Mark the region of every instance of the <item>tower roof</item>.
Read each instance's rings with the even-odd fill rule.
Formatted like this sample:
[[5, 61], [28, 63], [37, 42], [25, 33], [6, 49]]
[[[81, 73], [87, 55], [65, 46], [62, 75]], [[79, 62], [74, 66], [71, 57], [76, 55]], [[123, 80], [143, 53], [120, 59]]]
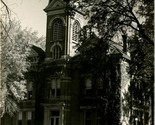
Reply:
[[47, 6], [44, 10], [46, 12], [53, 10], [64, 8], [66, 7], [66, 3], [62, 0], [51, 0]]

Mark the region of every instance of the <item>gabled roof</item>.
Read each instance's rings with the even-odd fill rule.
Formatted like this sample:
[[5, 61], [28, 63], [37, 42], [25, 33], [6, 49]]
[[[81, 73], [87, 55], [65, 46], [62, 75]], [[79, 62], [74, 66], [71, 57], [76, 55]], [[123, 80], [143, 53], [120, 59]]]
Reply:
[[[63, 9], [66, 8], [66, 2], [65, 2], [62, 0], [52, 0], [47, 6], [44, 10], [46, 12], [59, 9]], [[85, 14], [82, 12], [76, 9], [77, 8], [70, 7], [71, 10], [76, 12], [84, 16]]]
[[110, 42], [110, 44], [109, 42], [110, 46], [109, 50], [110, 54], [121, 54], [123, 58], [125, 58], [129, 60], [131, 59], [129, 55], [125, 52], [123, 52], [123, 46], [115, 42]]
[[42, 56], [40, 55], [45, 55], [45, 52], [40, 48], [34, 45], [33, 44], [31, 48], [33, 48], [30, 50], [36, 54]]
[[30, 55], [28, 56], [34, 57], [35, 56], [39, 56], [39, 55], [33, 48], [33, 46], [32, 46], [30, 51]]
[[65, 8], [66, 7], [66, 3], [62, 0], [54, 0], [50, 2], [44, 10], [46, 12], [53, 10], [60, 9], [61, 8]]
[[[109, 47], [108, 54], [115, 55], [121, 55], [122, 57], [127, 59], [130, 60], [130, 56], [125, 52], [123, 52], [123, 46], [122, 45], [115, 42], [109, 42], [108, 45], [109, 43]], [[83, 44], [82, 42], [82, 47], [83, 47], [85, 51], [89, 50], [93, 48], [98, 44], [101, 39], [99, 38], [93, 33]]]
[[39, 62], [43, 61], [45, 57], [45, 52], [40, 48], [34, 45], [32, 45], [31, 48], [29, 57], [38, 57], [39, 58]]
[[[85, 50], [85, 51], [90, 49], [94, 47], [95, 47], [95, 46], [100, 39], [93, 33], [90, 37], [83, 42], [81, 46], [86, 49]], [[90, 45], [90, 43], [91, 43], [91, 44]], [[80, 48], [79, 47], [79, 49], [80, 49]]]

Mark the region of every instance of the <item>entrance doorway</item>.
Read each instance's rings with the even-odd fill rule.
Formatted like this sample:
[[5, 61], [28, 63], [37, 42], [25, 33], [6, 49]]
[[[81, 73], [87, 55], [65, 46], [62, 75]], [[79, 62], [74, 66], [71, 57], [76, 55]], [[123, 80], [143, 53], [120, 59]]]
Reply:
[[51, 111], [50, 116], [50, 125], [59, 125], [60, 121], [60, 112], [58, 111]]

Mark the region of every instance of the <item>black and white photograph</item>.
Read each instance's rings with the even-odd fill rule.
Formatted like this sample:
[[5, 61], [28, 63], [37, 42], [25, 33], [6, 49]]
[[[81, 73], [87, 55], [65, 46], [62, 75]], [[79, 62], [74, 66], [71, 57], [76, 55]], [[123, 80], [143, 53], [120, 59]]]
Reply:
[[154, 0], [0, 0], [0, 125], [154, 125], [154, 49]]

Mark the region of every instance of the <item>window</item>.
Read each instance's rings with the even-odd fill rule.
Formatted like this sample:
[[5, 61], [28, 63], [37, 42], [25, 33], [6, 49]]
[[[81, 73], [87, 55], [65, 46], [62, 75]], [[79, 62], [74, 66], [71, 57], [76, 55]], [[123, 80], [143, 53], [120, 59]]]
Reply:
[[79, 40], [79, 36], [80, 26], [79, 22], [75, 21], [73, 25], [72, 31], [73, 29], [72, 34], [72, 38], [73, 42], [78, 42]]
[[100, 78], [98, 78], [97, 81], [97, 94], [98, 96], [102, 96], [103, 94], [103, 80]]
[[136, 110], [133, 110], [133, 117], [134, 115], [133, 119], [134, 117], [133, 121], [133, 125], [144, 125], [148, 124], [149, 119], [148, 116], [149, 113], [144, 111], [138, 110], [134, 109]]
[[86, 89], [91, 89], [92, 87], [92, 82], [90, 78], [87, 78], [85, 79]]
[[86, 95], [91, 96], [92, 92], [92, 83], [91, 78], [85, 78], [85, 83], [86, 91]]
[[91, 110], [86, 110], [85, 113], [85, 125], [91, 125]]
[[50, 123], [51, 121], [50, 125], [59, 125], [59, 115], [60, 115], [59, 111], [51, 111], [50, 114], [51, 118], [50, 116]]
[[60, 79], [52, 79], [50, 89], [50, 98], [55, 97], [59, 97], [60, 95]]
[[103, 89], [103, 82], [102, 78], [98, 78], [97, 81], [97, 88], [99, 89]]
[[102, 121], [101, 123], [102, 119], [101, 121], [101, 114], [103, 114], [99, 111], [97, 111], [97, 119], [96, 120], [97, 124], [95, 125], [102, 125]]
[[62, 40], [62, 36], [63, 32], [62, 34], [63, 30], [63, 23], [61, 19], [55, 19], [53, 23], [53, 39], [54, 41], [61, 40]]
[[18, 115], [18, 125], [22, 125], [22, 112], [19, 112]]
[[60, 46], [57, 45], [53, 47], [52, 54], [53, 59], [57, 59], [61, 58], [61, 50]]
[[32, 125], [32, 113], [33, 112], [29, 111], [27, 113], [27, 125]]
[[32, 81], [31, 83], [30, 81], [28, 84], [27, 91], [28, 89], [27, 96], [28, 100], [31, 100], [32, 98], [33, 85]]

